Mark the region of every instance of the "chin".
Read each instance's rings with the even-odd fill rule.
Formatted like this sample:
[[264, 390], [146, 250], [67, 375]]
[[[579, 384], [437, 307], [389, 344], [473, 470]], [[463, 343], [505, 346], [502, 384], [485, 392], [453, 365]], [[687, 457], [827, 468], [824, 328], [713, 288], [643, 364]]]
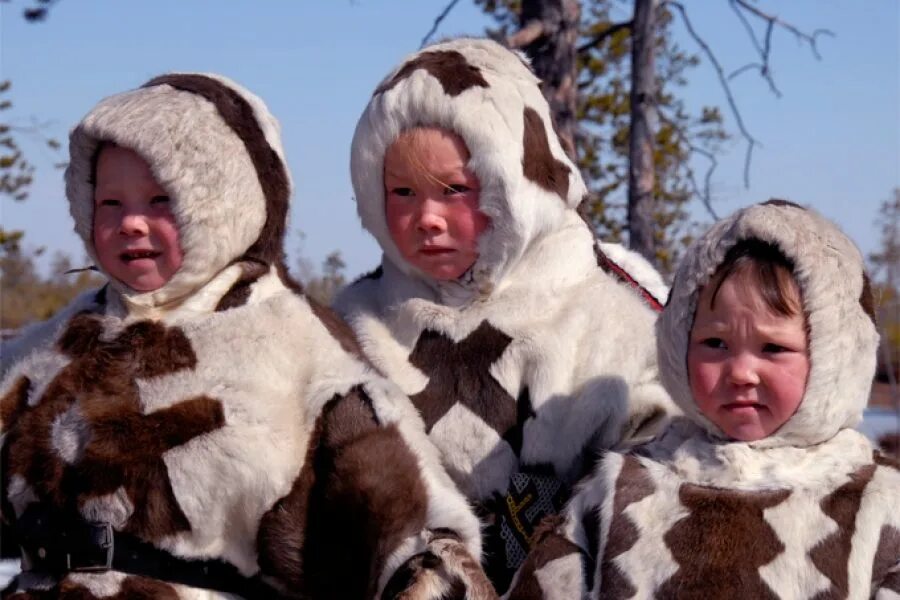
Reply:
[[156, 278], [151, 280], [142, 280], [127, 282], [128, 281], [123, 281], [127, 286], [136, 291], [142, 293], [151, 292], [159, 289], [165, 285], [166, 281], [160, 281]]
[[736, 441], [745, 442], [754, 442], [769, 436], [765, 430], [758, 426], [745, 426], [747, 427], [731, 428], [726, 433]]

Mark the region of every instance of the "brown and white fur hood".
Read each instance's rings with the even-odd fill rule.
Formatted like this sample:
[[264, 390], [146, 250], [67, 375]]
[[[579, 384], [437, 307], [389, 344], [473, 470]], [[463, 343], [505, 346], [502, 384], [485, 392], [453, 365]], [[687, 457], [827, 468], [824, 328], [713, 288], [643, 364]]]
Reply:
[[[79, 519], [103, 524], [183, 559], [214, 561], [265, 583], [285, 597], [336, 598], [392, 597], [439, 598], [449, 588], [469, 590], [470, 597], [489, 598], [493, 593], [475, 561], [481, 552], [478, 521], [443, 469], [411, 402], [357, 355], [349, 330], [326, 309], [313, 304], [286, 277], [283, 267], [283, 240], [290, 185], [275, 121], [259, 99], [223, 77], [174, 73], [156, 78], [140, 89], [103, 100], [73, 131], [67, 189], [77, 229], [91, 253], [91, 160], [100, 141], [111, 141], [140, 153], [170, 195], [184, 250], [184, 266], [158, 291], [140, 294], [115, 281], [100, 291], [84, 295], [52, 319], [29, 330], [8, 352], [0, 390], [0, 439], [2, 443], [2, 519], [15, 530], [37, 509], [65, 524]], [[18, 540], [26, 549], [22, 573], [6, 593], [13, 598], [215, 598], [216, 592], [116, 571], [55, 574], [42, 568], [43, 553], [27, 531]]]
[[[344, 290], [335, 306], [355, 331], [368, 358], [412, 397], [451, 475], [470, 499], [482, 504], [506, 495], [512, 474], [522, 471], [547, 473], [570, 485], [582, 474], [595, 448], [608, 448], [651, 431], [673, 408], [657, 379], [654, 333], [655, 312], [630, 288], [599, 268], [591, 232], [575, 210], [587, 190], [578, 170], [562, 149], [537, 79], [522, 57], [489, 40], [460, 39], [433, 45], [407, 58], [380, 84], [359, 122], [352, 146], [352, 173], [359, 214], [384, 251], [381, 267]], [[468, 272], [453, 282], [436, 281], [404, 261], [387, 231], [383, 173], [385, 150], [406, 128], [437, 125], [461, 136], [471, 155], [468, 165], [480, 181], [480, 208], [492, 221], [479, 240], [479, 256]]]
[[[624, 454], [608, 453], [570, 504], [565, 518], [550, 524], [519, 574], [511, 598], [647, 598], [893, 598], [900, 594], [900, 472], [897, 463], [877, 453], [865, 436], [851, 428], [859, 419], [872, 378], [877, 341], [862, 258], [855, 246], [833, 225], [812, 211], [781, 200], [747, 208], [719, 223], [691, 247], [677, 273], [669, 302], [659, 322], [661, 365], [667, 387], [685, 412], [658, 439]], [[811, 370], [805, 395], [797, 412], [779, 431], [759, 442], [730, 441], [694, 408], [687, 381], [687, 343], [699, 290], [707, 282], [734, 243], [750, 237], [775, 243], [793, 263], [809, 328]]]

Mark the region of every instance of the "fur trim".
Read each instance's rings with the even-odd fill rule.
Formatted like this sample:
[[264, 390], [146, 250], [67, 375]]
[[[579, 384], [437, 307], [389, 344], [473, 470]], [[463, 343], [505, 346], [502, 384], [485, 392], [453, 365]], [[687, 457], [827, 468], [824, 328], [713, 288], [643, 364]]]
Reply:
[[375, 236], [389, 260], [403, 272], [434, 282], [406, 262], [401, 256], [389, 234], [384, 215], [383, 161], [386, 150], [404, 130], [423, 125], [447, 128], [463, 137], [471, 156], [468, 166], [480, 180], [480, 207], [493, 224], [479, 239], [479, 257], [470, 272], [472, 293], [487, 295], [519, 260], [532, 241], [560, 226], [565, 214], [579, 205], [587, 190], [577, 168], [566, 155], [553, 128], [549, 107], [540, 90], [539, 81], [518, 55], [487, 39], [459, 39], [431, 46], [407, 58], [377, 89], [358, 123], [352, 145], [351, 168], [358, 210], [364, 226]]
[[795, 264], [794, 275], [801, 291], [803, 308], [809, 328], [810, 372], [804, 396], [796, 413], [774, 434], [751, 444], [757, 447], [813, 445], [829, 439], [842, 429], [855, 426], [861, 419], [874, 374], [878, 336], [873, 319], [871, 295], [862, 257], [858, 249], [836, 226], [813, 211], [785, 201], [771, 201], [743, 209], [716, 224], [689, 249], [677, 271], [667, 305], [656, 325], [662, 379], [673, 399], [688, 416], [718, 438], [725, 439], [725, 435], [697, 409], [691, 394], [686, 361], [690, 333], [700, 291], [722, 262], [728, 250], [741, 240], [757, 239], [774, 244]]
[[277, 123], [259, 98], [222, 76], [193, 74], [170, 74], [154, 79], [142, 88], [110, 97], [100, 102], [73, 130], [70, 137], [70, 162], [66, 172], [66, 188], [75, 227], [92, 259], [97, 260], [92, 241], [93, 171], [97, 148], [104, 140], [138, 152], [148, 163], [155, 178], [170, 193], [184, 258], [181, 267], [161, 289], [141, 294], [112, 279], [112, 284], [134, 304], [153, 307], [179, 300], [199, 288], [230, 263], [243, 256], [268, 264], [280, 262], [283, 256], [283, 237], [291, 185], [283, 155]]

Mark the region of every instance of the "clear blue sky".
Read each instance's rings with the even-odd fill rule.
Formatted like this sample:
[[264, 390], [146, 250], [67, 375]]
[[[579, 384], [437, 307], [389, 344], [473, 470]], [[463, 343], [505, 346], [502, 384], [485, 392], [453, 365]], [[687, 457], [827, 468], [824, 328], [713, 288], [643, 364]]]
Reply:
[[[45, 132], [64, 141], [68, 131], [101, 97], [138, 86], [156, 74], [172, 70], [221, 71], [262, 96], [281, 121], [288, 160], [296, 183], [288, 248], [294, 261], [302, 243], [297, 231], [304, 230], [303, 253], [317, 263], [333, 249], [341, 249], [351, 276], [372, 268], [380, 260], [377, 246], [358, 225], [349, 177], [349, 147], [354, 125], [376, 83], [406, 54], [415, 50], [447, 0], [330, 0], [326, 2], [270, 2], [191, 0], [122, 1], [106, 0], [60, 0], [45, 23], [25, 23], [20, 12], [33, 1], [0, 2], [0, 64], [3, 79], [12, 79], [14, 109], [7, 112], [17, 125], [28, 125], [32, 118], [49, 123]], [[783, 97], [775, 98], [761, 78], [748, 73], [733, 84], [746, 124], [763, 145], [755, 151], [749, 191], [742, 186], [743, 146], [739, 140], [729, 143], [714, 181], [715, 207], [720, 214], [775, 196], [810, 204], [840, 223], [867, 253], [875, 249], [877, 207], [900, 183], [900, 7], [896, 0], [760, 0], [759, 5], [806, 29], [829, 28], [838, 36], [820, 40], [821, 62], [784, 30], [775, 32], [773, 66]], [[25, 147], [38, 169], [30, 198], [23, 204], [0, 200], [3, 227], [26, 230], [26, 245], [65, 250], [78, 260], [84, 255], [68, 215], [60, 172], [51, 165], [64, 158], [29, 142]], [[730, 71], [754, 59], [750, 42], [725, 0], [684, 0], [694, 24]], [[684, 92], [691, 106], [726, 104], [711, 67], [704, 63], [689, 73], [690, 83]], [[438, 36], [481, 33], [488, 21], [470, 0], [461, 0], [439, 29]], [[679, 24], [675, 32], [685, 50], [698, 50]], [[737, 132], [728, 112], [726, 128]]]

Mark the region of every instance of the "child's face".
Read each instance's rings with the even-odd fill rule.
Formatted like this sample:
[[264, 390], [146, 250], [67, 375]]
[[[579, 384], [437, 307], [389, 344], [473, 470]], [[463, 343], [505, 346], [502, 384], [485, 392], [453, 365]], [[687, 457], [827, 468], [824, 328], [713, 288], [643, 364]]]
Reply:
[[801, 311], [790, 317], [777, 314], [768, 308], [755, 286], [741, 280], [740, 276], [730, 276], [723, 282], [715, 298], [715, 305], [710, 309], [710, 296], [714, 287], [708, 284], [701, 293], [691, 335], [688, 357], [688, 366], [691, 389], [699, 410], [729, 436], [740, 441], [759, 440], [773, 433], [793, 415], [802, 400], [810, 367], [809, 363], [805, 319]]
[[488, 227], [489, 219], [479, 211], [479, 180], [466, 166], [469, 158], [468, 150], [460, 137], [448, 131], [435, 128], [419, 128], [404, 133], [387, 149], [384, 162], [385, 200], [386, 218], [391, 237], [404, 258], [415, 267], [438, 280], [453, 280], [464, 274], [478, 258], [477, 242], [479, 235]]
[[183, 256], [179, 241], [178, 230], [171, 212], [168, 194], [155, 180], [146, 162], [135, 151], [107, 144], [101, 151], [97, 161], [94, 200], [93, 241], [98, 259], [105, 272], [136, 291], [153, 291], [163, 286], [181, 266]]

